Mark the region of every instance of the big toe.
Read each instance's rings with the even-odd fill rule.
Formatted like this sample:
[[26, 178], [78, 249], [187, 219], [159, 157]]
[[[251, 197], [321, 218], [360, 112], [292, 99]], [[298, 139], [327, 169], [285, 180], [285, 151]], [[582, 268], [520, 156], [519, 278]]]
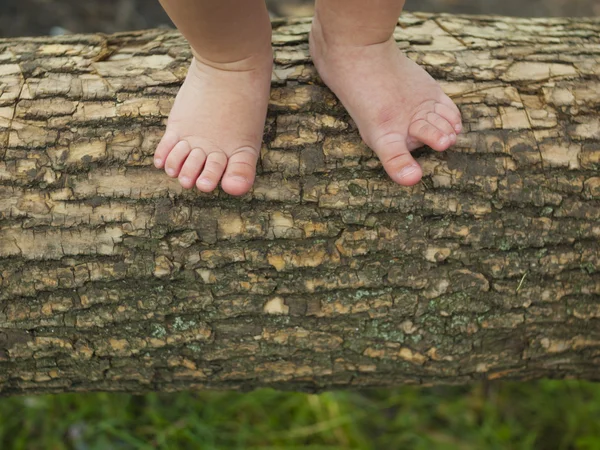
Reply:
[[393, 181], [404, 186], [411, 186], [417, 184], [422, 177], [422, 169], [412, 156], [406, 144], [406, 140], [399, 136], [385, 136], [377, 140], [376, 144], [373, 148], [382, 162], [384, 168]]
[[230, 156], [227, 165], [225, 173], [221, 182], [221, 186], [224, 191], [231, 195], [237, 196], [246, 194], [250, 189], [254, 181], [256, 172], [256, 166], [258, 158], [258, 151], [250, 147], [244, 147], [239, 150]]

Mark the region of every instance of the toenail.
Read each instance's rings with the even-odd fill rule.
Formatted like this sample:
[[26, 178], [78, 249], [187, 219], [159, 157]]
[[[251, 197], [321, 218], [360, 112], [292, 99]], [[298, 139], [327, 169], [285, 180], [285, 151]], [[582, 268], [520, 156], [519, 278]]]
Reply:
[[398, 176], [400, 178], [404, 178], [418, 170], [418, 166], [416, 164], [412, 164], [403, 168], [399, 173]]
[[450, 137], [451, 141], [456, 141], [457, 136], [455, 135], [457, 134], [451, 134]]
[[460, 124], [456, 124], [455, 127], [454, 127], [457, 133], [461, 131], [462, 127], [463, 126], [459, 123]]
[[247, 183], [245, 184], [249, 183], [248, 179], [242, 176], [238, 175], [233, 175], [235, 176], [231, 176], [231, 180], [233, 181]]
[[441, 144], [439, 145], [445, 145], [449, 142], [449, 138], [448, 136], [444, 136], [444, 137], [440, 139], [439, 143]]
[[182, 176], [180, 179], [180, 182], [187, 184], [192, 180], [190, 178], [186, 176]]
[[212, 185], [212, 182], [209, 180], [205, 178], [199, 178], [198, 181], [198, 183], [205, 186], [209, 186]]
[[163, 161], [159, 158], [158, 158], [154, 160], [156, 165], [160, 165], [162, 162]]
[[171, 168], [167, 168], [166, 171], [167, 174], [172, 176], [175, 175], [175, 169]]

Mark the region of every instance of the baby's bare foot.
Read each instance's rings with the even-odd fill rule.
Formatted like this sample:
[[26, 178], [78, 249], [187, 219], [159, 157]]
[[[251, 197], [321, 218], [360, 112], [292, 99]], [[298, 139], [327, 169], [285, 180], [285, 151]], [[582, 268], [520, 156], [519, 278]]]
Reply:
[[390, 177], [397, 183], [407, 186], [416, 184], [422, 178], [422, 170], [409, 152], [425, 144], [438, 151], [443, 151], [456, 142], [456, 134], [462, 129], [460, 112], [454, 103], [446, 96], [437, 82], [424, 70], [400, 52], [392, 37], [385, 42], [361, 45], [327, 42], [317, 16], [314, 19], [310, 40], [310, 47], [313, 60], [322, 79], [342, 102], [358, 126], [362, 138], [377, 154]]
[[177, 96], [168, 121], [166, 132], [155, 152], [154, 160], [156, 168], [163, 168], [170, 177], [178, 177], [180, 183], [186, 190], [195, 186], [201, 191], [209, 192], [215, 189], [220, 181], [223, 190], [232, 195], [242, 195], [248, 192], [253, 183], [261, 144], [269, 96], [272, 65], [272, 53], [269, 46], [262, 55], [231, 63], [211, 63], [196, 56], [193, 60], [186, 79]]

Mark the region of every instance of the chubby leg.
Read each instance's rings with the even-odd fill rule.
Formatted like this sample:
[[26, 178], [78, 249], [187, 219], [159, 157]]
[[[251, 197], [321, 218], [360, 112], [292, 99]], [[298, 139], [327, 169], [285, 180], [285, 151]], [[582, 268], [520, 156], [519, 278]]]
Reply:
[[357, 124], [363, 140], [376, 152], [389, 176], [397, 183], [408, 186], [416, 184], [422, 177], [421, 168], [411, 155], [411, 151], [425, 144], [438, 151], [443, 151], [456, 142], [456, 135], [462, 129], [460, 112], [434, 79], [424, 70], [400, 52], [393, 38], [393, 33], [405, 0], [317, 0], [310, 40], [311, 53], [316, 67], [324, 81], [339, 98]]
[[185, 81], [178, 94], [170, 114], [166, 131], [155, 152], [154, 161], [157, 168], [165, 168], [167, 175], [178, 178], [184, 188], [196, 187], [203, 192], [213, 191], [220, 181], [224, 191], [233, 195], [243, 195], [250, 189], [254, 180], [268, 104], [272, 66], [271, 26], [264, 0], [161, 0], [162, 5], [191, 45], [194, 56]]

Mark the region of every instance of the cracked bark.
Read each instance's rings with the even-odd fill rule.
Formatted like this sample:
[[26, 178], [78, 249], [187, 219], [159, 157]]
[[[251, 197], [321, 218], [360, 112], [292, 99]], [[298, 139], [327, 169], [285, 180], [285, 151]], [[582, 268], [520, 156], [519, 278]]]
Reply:
[[142, 391], [199, 388], [249, 389], [260, 386], [308, 390], [406, 384], [464, 383], [476, 379], [529, 379], [541, 377], [600, 378], [600, 176], [600, 19], [530, 19], [404, 14], [395, 33], [400, 46], [441, 82], [463, 111], [466, 131], [453, 150], [441, 154], [426, 150], [416, 152], [426, 174], [422, 183], [409, 189], [391, 183], [334, 96], [320, 83], [307, 54], [308, 20], [274, 21], [275, 66], [271, 104], [257, 182], [251, 193], [241, 198], [187, 191], [152, 166], [152, 155], [191, 54], [179, 34], [164, 30], [106, 35], [0, 40], [0, 395], [95, 390]]

